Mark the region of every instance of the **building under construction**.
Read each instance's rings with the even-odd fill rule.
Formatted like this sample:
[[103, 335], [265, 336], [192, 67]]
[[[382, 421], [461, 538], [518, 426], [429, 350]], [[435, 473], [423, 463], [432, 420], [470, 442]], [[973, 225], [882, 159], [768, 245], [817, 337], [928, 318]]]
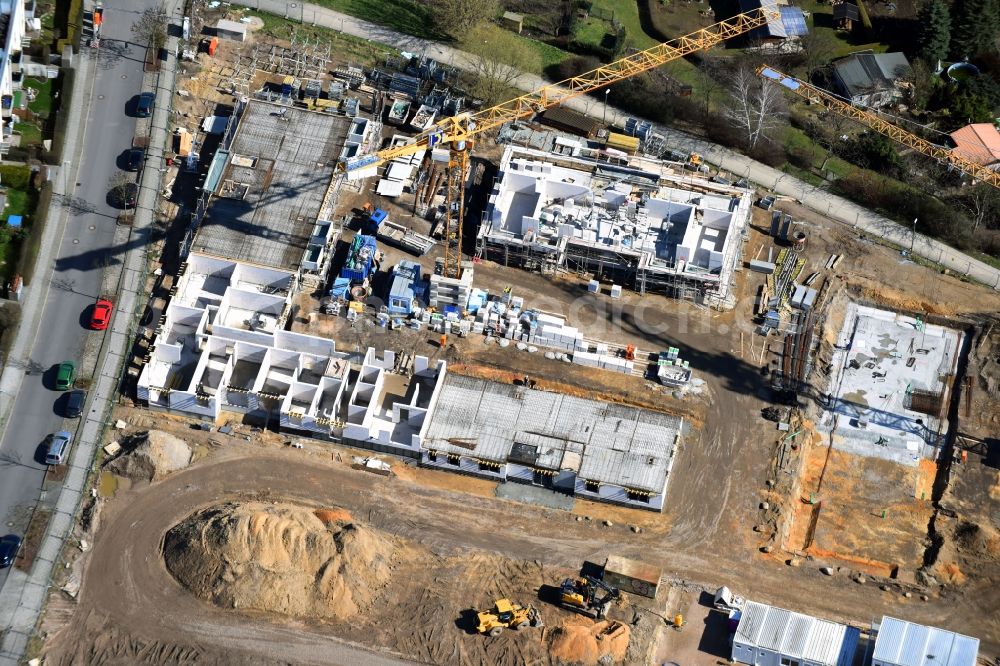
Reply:
[[597, 160], [581, 144], [578, 151], [571, 146], [559, 154], [507, 146], [477, 238], [477, 254], [498, 263], [541, 272], [569, 269], [627, 286], [641, 293], [657, 292], [717, 307], [732, 307], [734, 299], [731, 289], [748, 226], [752, 197], [748, 190], [711, 182], [649, 160]]
[[825, 409], [817, 427], [829, 432], [833, 447], [854, 454], [885, 458], [901, 464], [917, 465], [921, 458], [937, 459], [944, 447], [950, 427], [948, 413], [963, 337], [961, 330], [927, 323], [920, 318], [850, 303], [835, 347]]

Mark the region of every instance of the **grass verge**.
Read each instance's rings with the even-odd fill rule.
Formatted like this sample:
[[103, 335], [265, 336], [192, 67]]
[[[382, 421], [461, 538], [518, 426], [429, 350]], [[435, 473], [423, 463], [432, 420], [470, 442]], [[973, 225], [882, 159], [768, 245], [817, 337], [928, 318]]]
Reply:
[[427, 5], [407, 0], [314, 0], [318, 5], [375, 23], [389, 27], [406, 34], [429, 39], [441, 39], [445, 37], [435, 29], [431, 10]]
[[260, 18], [264, 25], [260, 32], [280, 40], [290, 40], [293, 34], [301, 38], [305, 37], [313, 41], [319, 40], [330, 43], [332, 52], [360, 64], [371, 65], [382, 61], [386, 55], [400, 53], [396, 49], [361, 38], [350, 35], [328, 28], [303, 24], [295, 20], [288, 19], [264, 12], [248, 11], [248, 15]]

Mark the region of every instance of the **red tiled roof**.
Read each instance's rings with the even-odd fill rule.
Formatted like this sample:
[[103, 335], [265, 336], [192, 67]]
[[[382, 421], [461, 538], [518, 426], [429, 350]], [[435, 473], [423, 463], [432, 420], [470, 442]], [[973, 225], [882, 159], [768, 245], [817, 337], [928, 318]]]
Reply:
[[989, 123], [979, 123], [966, 126], [950, 134], [956, 145], [955, 151], [965, 158], [978, 164], [986, 166], [1000, 162], [1000, 133], [995, 126]]

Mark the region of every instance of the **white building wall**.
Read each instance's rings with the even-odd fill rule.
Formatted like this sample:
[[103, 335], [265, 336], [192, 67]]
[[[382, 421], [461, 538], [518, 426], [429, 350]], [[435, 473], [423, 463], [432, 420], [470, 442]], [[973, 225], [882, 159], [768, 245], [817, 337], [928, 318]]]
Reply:
[[25, 34], [25, 13], [23, 0], [8, 0], [0, 4], [0, 12], [10, 16], [7, 40], [3, 46], [4, 50], [0, 58], [0, 95], [12, 96], [14, 91], [12, 67], [10, 60], [11, 55], [21, 51], [21, 41]]

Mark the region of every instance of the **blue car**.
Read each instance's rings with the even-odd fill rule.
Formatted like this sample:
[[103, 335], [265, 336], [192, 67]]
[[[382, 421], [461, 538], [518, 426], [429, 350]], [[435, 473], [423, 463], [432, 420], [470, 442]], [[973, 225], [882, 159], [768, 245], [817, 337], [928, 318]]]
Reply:
[[22, 545], [22, 538], [14, 534], [10, 534], [0, 538], [0, 568], [5, 568], [11, 566], [15, 560], [19, 552]]
[[155, 98], [154, 92], [144, 92], [139, 95], [136, 112], [138, 117], [150, 117], [152, 114]]

